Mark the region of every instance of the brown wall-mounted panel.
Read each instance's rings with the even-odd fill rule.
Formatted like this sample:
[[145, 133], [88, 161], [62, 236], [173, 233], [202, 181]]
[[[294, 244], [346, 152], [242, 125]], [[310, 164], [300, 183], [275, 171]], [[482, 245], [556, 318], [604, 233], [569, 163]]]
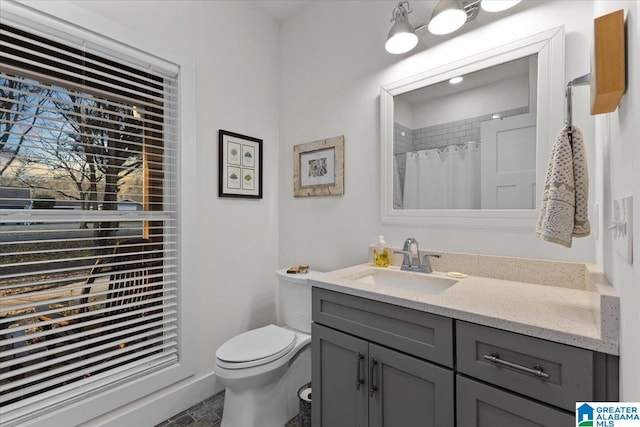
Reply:
[[592, 58], [591, 81], [591, 114], [593, 115], [611, 112], [615, 111], [625, 90], [625, 43], [624, 10], [617, 11], [594, 19], [594, 50]]

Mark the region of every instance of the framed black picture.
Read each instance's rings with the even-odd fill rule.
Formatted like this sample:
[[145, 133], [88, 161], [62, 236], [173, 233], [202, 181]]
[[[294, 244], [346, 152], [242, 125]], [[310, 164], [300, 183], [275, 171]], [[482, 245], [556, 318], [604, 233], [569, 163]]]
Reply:
[[262, 165], [263, 151], [261, 139], [251, 137], [219, 129], [219, 197], [262, 198]]

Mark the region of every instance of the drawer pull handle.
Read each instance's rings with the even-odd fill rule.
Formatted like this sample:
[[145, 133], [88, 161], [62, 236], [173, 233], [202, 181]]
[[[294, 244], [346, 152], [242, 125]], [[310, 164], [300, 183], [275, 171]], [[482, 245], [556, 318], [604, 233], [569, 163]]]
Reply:
[[499, 353], [491, 353], [491, 355], [483, 355], [484, 359], [496, 364], [509, 367], [518, 370], [522, 371], [540, 378], [549, 379], [549, 374], [544, 372], [542, 366], [536, 365], [532, 368], [530, 368], [511, 362], [501, 359]]
[[356, 390], [360, 390], [361, 385], [364, 384], [364, 380], [361, 375], [362, 371], [362, 361], [364, 358], [364, 354], [363, 356], [360, 352], [356, 353], [357, 363], [356, 385]]
[[374, 392], [378, 390], [378, 388], [375, 384], [374, 376], [375, 372], [375, 368], [378, 362], [375, 358], [370, 358], [369, 367], [369, 396], [373, 398]]

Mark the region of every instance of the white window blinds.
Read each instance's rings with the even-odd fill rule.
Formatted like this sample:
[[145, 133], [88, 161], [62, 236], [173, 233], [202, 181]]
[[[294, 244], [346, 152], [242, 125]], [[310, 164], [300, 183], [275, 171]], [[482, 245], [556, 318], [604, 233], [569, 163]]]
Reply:
[[178, 353], [177, 148], [178, 87], [176, 73], [80, 40], [61, 39], [6, 23], [0, 24], [0, 420], [10, 426], [47, 411], [177, 362]]

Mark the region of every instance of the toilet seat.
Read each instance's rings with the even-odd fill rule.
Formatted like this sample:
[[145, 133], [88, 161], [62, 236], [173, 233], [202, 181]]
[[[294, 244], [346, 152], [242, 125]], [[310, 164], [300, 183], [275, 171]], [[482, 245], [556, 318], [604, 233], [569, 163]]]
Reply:
[[274, 325], [269, 325], [264, 327], [245, 332], [232, 338], [222, 345], [216, 352], [216, 364], [221, 367], [228, 369], [241, 369], [253, 367], [265, 364], [278, 359], [289, 353], [296, 343], [296, 336], [294, 332]]

